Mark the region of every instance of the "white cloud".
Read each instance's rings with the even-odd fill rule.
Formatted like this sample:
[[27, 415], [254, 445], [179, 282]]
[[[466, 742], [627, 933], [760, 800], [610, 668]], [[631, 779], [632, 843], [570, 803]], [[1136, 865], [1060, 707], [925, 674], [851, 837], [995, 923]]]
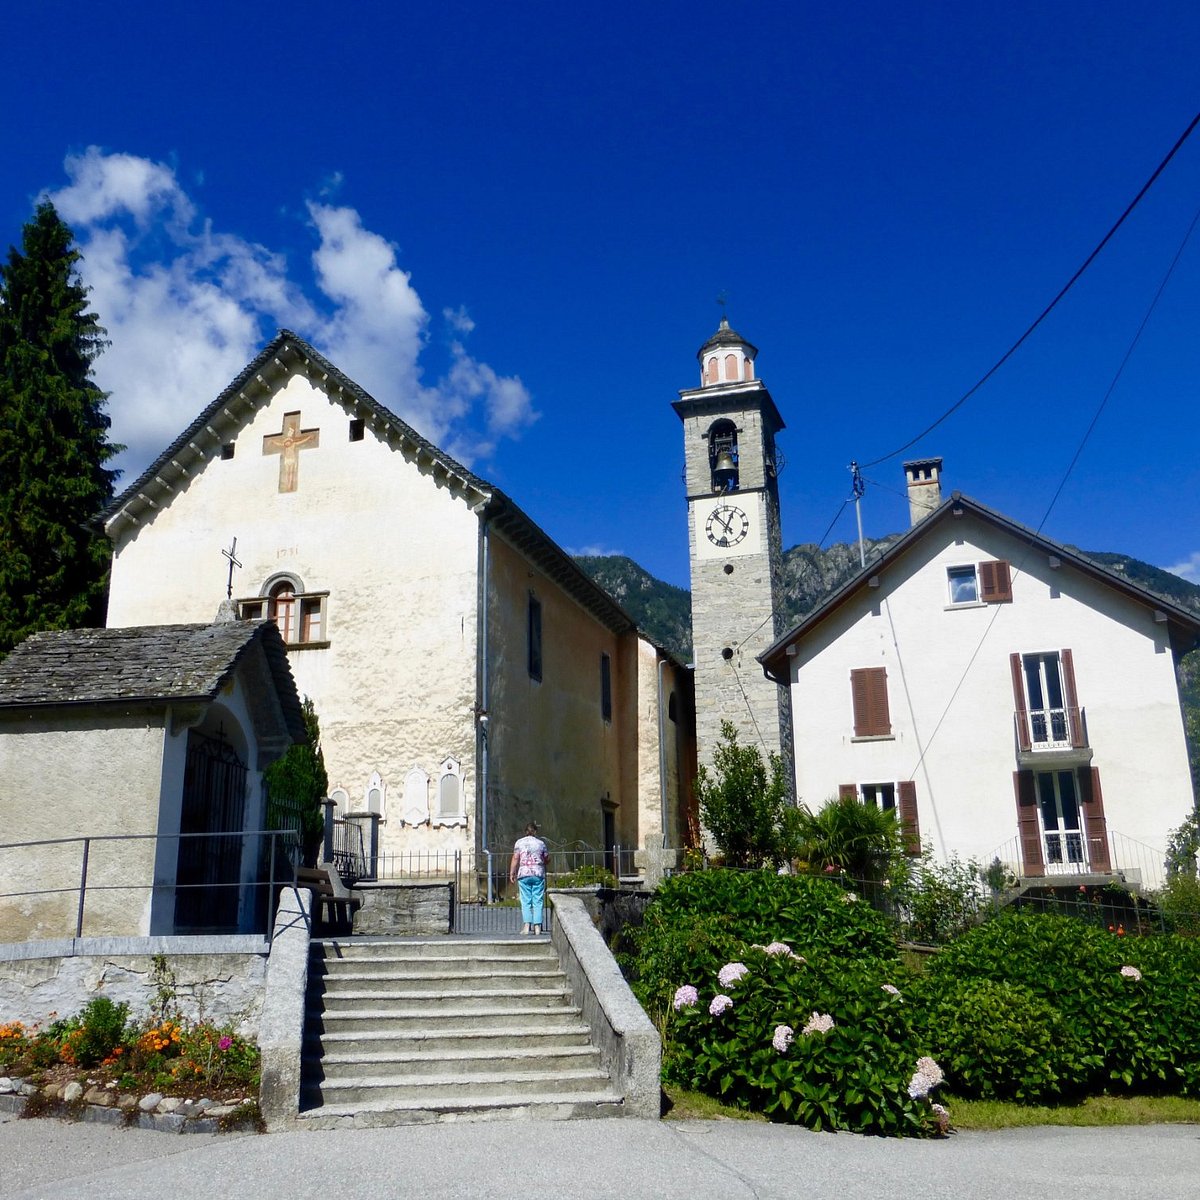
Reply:
[[1193, 583], [1200, 584], [1200, 550], [1192, 553], [1189, 557], [1174, 565], [1166, 567], [1165, 569]]
[[625, 551], [608, 547], [598, 544], [568, 549], [567, 553], [574, 557], [599, 557], [626, 556]]
[[[201, 220], [172, 167], [128, 154], [107, 154], [94, 147], [65, 159], [68, 185], [48, 195], [75, 233], [83, 256], [82, 276], [112, 344], [94, 366], [97, 383], [109, 392], [113, 439], [130, 447], [117, 461], [129, 479], [169, 443], [242, 368], [279, 326], [293, 327], [383, 403], [467, 462], [490, 453], [499, 438], [514, 435], [536, 418], [528, 391], [516, 376], [505, 377], [471, 357], [460, 342], [452, 342], [449, 368], [436, 386], [423, 383], [421, 355], [426, 350], [428, 315], [391, 242], [365, 227], [354, 208], [310, 202], [308, 213], [316, 239], [312, 263], [318, 294], [311, 299], [290, 275], [285, 257]], [[461, 338], [474, 326], [463, 306], [443, 313]], [[336, 175], [326, 193], [342, 183]]]

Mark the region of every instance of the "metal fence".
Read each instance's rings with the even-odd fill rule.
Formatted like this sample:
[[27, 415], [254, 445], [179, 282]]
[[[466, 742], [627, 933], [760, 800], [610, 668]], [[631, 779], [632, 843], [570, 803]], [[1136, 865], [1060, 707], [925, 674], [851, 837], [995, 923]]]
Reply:
[[[1062, 843], [1044, 842], [1042, 848], [1044, 862], [1036, 865], [1041, 868], [1038, 877], [1050, 883], [1074, 876], [1113, 875], [1118, 882], [1145, 890], [1157, 890], [1165, 881], [1165, 855], [1163, 851], [1117, 832], [1109, 832], [1107, 836], [1109, 858], [1107, 866], [1093, 867], [1088, 860], [1086, 839], [1078, 832], [1077, 852], [1063, 852]], [[1005, 872], [1015, 878], [1028, 878], [1031, 874], [1020, 839], [1014, 838], [999, 847], [988, 859], [988, 863], [998, 863]]]
[[[284, 829], [212, 833], [101, 835], [0, 844], [0, 902], [14, 924], [23, 919], [41, 937], [73, 937], [118, 935], [133, 936], [144, 920], [136, 909], [151, 898], [155, 925], [165, 924], [169, 933], [238, 932], [263, 933], [270, 939], [279, 886], [295, 882], [298, 850], [295, 834]], [[207, 859], [223, 863], [238, 861], [235, 878], [204, 878], [196, 883], [178, 877], [179, 865]], [[56, 877], [53, 886], [33, 886], [49, 875]], [[206, 911], [221, 918], [204, 924]]]

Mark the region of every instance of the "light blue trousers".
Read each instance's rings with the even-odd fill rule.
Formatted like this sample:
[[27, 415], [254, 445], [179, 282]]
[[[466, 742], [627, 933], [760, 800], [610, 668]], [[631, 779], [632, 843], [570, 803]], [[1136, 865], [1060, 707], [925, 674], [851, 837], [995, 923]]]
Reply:
[[523, 923], [540, 926], [543, 922], [543, 912], [545, 885], [545, 876], [526, 876], [518, 878]]

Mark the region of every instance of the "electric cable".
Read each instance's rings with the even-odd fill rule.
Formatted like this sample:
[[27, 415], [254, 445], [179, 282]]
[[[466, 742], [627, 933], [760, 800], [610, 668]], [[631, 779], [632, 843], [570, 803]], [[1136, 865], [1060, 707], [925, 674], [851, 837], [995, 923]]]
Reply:
[[961, 396], [931, 424], [918, 434], [893, 451], [861, 465], [863, 469], [868, 469], [891, 459], [911, 448], [944, 422], [981, 388], [1015, 353], [1050, 314], [1095, 260], [1138, 205], [1181, 148], [1200, 122], [1200, 113], [1197, 113], [1169, 151], [1108, 231], [1074, 273], [1037, 317], [995, 363]]

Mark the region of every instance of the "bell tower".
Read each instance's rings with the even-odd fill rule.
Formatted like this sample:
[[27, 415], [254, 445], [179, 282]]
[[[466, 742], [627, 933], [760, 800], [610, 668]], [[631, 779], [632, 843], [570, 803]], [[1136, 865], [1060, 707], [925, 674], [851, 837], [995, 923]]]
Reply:
[[700, 386], [682, 391], [673, 406], [684, 426], [685, 482], [688, 508], [697, 732], [700, 763], [711, 764], [722, 721], [730, 721], [738, 731], [739, 743], [781, 754], [791, 776], [792, 730], [789, 691], [766, 678], [756, 659], [784, 630], [776, 601], [781, 589], [782, 552], [777, 475], [781, 464], [775, 438], [785, 425], [767, 388], [755, 376], [756, 348], [730, 327], [724, 316], [717, 331], [699, 350]]

